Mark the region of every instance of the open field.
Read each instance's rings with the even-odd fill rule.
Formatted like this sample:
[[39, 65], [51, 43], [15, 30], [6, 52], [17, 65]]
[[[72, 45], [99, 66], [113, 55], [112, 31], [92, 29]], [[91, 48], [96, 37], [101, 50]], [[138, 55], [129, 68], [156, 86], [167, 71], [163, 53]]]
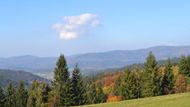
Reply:
[[183, 94], [178, 94], [163, 96], [154, 97], [138, 99], [123, 101], [119, 102], [109, 103], [99, 104], [91, 105], [79, 106], [82, 107], [190, 107], [190, 93], [181, 93]]

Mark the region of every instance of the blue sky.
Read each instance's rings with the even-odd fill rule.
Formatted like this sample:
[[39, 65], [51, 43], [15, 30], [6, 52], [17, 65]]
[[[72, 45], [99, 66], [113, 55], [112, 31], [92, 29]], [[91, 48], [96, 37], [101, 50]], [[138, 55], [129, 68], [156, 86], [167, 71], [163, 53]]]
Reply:
[[[91, 52], [99, 52], [113, 50], [127, 50], [143, 48], [160, 45], [190, 45], [190, 1], [188, 0], [32, 0], [28, 1], [20, 0], [5, 0], [0, 2], [0, 57], [5, 57], [23, 55], [50, 56], [57, 56], [61, 53], [68, 55]], [[95, 15], [100, 24], [95, 27], [89, 26], [77, 26], [81, 28], [73, 31], [69, 29], [69, 32], [77, 32], [82, 29], [83, 33], [72, 39], [64, 39], [59, 37], [62, 30], [51, 27], [57, 23], [61, 23], [63, 27], [65, 22], [64, 22], [63, 18], [72, 16], [77, 17], [86, 14]]]

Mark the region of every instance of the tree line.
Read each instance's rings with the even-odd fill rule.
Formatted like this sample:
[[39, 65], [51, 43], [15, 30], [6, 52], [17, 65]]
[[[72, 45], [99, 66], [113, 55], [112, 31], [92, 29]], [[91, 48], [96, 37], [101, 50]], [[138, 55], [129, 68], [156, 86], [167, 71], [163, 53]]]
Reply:
[[36, 81], [36, 80], [32, 82], [28, 88], [25, 85], [23, 81], [19, 81], [21, 82], [16, 86], [15, 86], [11, 83], [5, 88], [0, 87], [0, 107], [65, 107], [82, 105], [87, 104], [91, 104], [102, 103], [106, 101], [106, 95], [104, 94], [101, 86], [94, 83], [92, 79], [82, 77], [79, 67], [77, 65], [75, 66], [71, 76], [70, 75], [64, 55], [61, 55], [58, 60], [54, 71], [54, 78], [51, 84], [43, 83], [45, 82]]
[[79, 67], [76, 65], [72, 71], [71, 76], [64, 56], [65, 55], [61, 55], [58, 60], [54, 72], [54, 78], [51, 84], [44, 83], [36, 80], [31, 83], [29, 87], [26, 87], [23, 81], [22, 81], [16, 86], [11, 83], [5, 88], [0, 88], [0, 107], [65, 107], [82, 105], [89, 104], [103, 103], [110, 100], [109, 97], [111, 93], [112, 98], [119, 98], [119, 100], [125, 100], [139, 98], [148, 97], [178, 93], [184, 92], [188, 91], [188, 80], [190, 77], [190, 56], [185, 57], [184, 55], [179, 62], [180, 63], [175, 66], [179, 66], [179, 71], [181, 72], [175, 73], [173, 67], [174, 65], [170, 59], [168, 59], [166, 64], [162, 66], [158, 64], [154, 55], [150, 52], [144, 64], [143, 68], [135, 67], [132, 69], [127, 69], [120, 75], [117, 78], [113, 83], [113, 89], [106, 93], [105, 88], [102, 83], [97, 82], [96, 78], [85, 77], [81, 75]]
[[169, 58], [163, 66], [159, 66], [157, 62], [155, 57], [151, 51], [148, 56], [144, 65], [143, 69], [138, 68], [138, 67], [131, 70], [125, 70], [124, 75], [118, 78], [115, 83], [113, 91], [114, 96], [121, 96], [123, 100], [139, 98], [157, 96], [162, 95], [166, 95], [175, 93], [179, 93], [188, 91], [188, 80], [190, 77], [190, 56], [187, 57], [183, 56], [182, 57], [179, 62], [180, 63], [175, 66], [179, 66], [179, 72], [175, 75], [173, 69], [174, 63], [173, 65], [171, 61]]

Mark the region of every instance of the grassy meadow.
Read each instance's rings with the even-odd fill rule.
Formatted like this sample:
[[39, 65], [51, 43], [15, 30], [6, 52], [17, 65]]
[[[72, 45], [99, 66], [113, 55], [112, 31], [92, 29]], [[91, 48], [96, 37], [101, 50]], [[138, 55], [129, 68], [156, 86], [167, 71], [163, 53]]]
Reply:
[[79, 107], [190, 107], [190, 93], [183, 93], [181, 94], [176, 94], [164, 96], [153, 97], [147, 98], [137, 99], [124, 101], [118, 102], [109, 103], [97, 104], [92, 105], [78, 106]]

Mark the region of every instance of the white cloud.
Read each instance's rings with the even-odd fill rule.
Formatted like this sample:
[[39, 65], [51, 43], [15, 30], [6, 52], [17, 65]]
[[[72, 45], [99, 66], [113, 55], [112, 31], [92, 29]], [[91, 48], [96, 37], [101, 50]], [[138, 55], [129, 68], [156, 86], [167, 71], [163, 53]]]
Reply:
[[100, 21], [97, 15], [88, 13], [84, 13], [86, 14], [82, 14], [78, 16], [66, 16], [63, 18], [63, 22], [61, 23], [55, 23], [53, 26], [54, 29], [58, 31], [59, 36], [61, 39], [68, 40], [75, 39], [81, 36], [86, 35], [89, 30], [96, 27], [100, 25]]

